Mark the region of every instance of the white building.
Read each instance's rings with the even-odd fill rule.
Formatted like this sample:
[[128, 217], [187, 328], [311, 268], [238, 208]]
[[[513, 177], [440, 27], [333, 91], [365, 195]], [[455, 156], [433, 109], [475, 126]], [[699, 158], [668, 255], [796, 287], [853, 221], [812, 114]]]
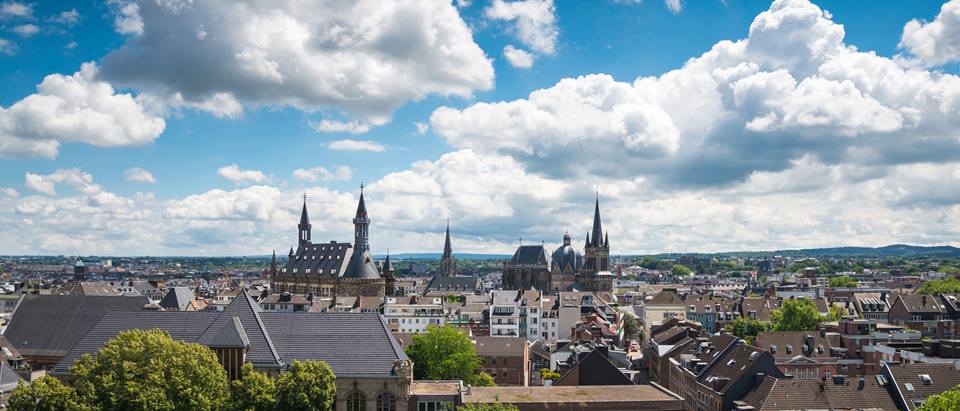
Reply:
[[391, 330], [404, 333], [424, 333], [429, 325], [441, 326], [445, 325], [445, 315], [442, 297], [428, 297], [408, 296], [406, 297], [386, 297], [383, 305], [382, 312], [384, 318]]

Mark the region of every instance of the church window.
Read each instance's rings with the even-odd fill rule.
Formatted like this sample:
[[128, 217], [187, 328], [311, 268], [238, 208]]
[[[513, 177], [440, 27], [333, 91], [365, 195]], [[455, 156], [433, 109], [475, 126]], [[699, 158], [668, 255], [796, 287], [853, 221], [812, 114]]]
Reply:
[[392, 393], [386, 392], [381, 392], [377, 397], [377, 404], [376, 411], [396, 411], [395, 398]]
[[347, 411], [362, 411], [366, 409], [365, 397], [360, 391], [355, 391], [348, 395], [346, 402], [347, 407]]

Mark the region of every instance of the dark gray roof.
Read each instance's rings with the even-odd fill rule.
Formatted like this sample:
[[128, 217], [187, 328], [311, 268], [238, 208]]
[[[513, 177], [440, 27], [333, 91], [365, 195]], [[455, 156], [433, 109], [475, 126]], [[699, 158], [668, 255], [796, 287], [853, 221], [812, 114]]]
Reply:
[[427, 291], [473, 291], [481, 289], [481, 282], [478, 277], [470, 276], [434, 276], [426, 286]]
[[176, 340], [193, 342], [198, 340], [220, 314], [215, 312], [141, 311], [143, 312], [107, 312], [69, 351], [61, 362], [51, 372], [55, 374], [66, 373], [76, 360], [83, 354], [92, 354], [96, 352], [122, 331], [140, 329], [161, 329], [167, 331]]
[[6, 393], [11, 391], [16, 388], [21, 380], [21, 378], [5, 360], [0, 363], [0, 392]]
[[393, 366], [395, 361], [409, 359], [377, 313], [314, 313], [264, 312], [260, 314], [267, 329], [285, 363], [289, 364], [294, 360], [322, 360], [329, 363], [337, 377], [350, 376], [372, 376], [393, 375]]
[[234, 317], [238, 317], [242, 325], [250, 346], [247, 353], [246, 360], [256, 366], [269, 366], [280, 365], [282, 362], [267, 331], [264, 327], [261, 317], [261, 307], [244, 291], [232, 301], [210, 327], [210, 328], [197, 342], [209, 346], [214, 343], [223, 328], [234, 327]]
[[341, 278], [350, 279], [376, 279], [380, 278], [380, 275], [375, 264], [374, 265], [373, 259], [367, 251], [360, 251], [360, 249], [355, 250]]
[[248, 346], [246, 361], [260, 368], [286, 365], [295, 360], [324, 360], [330, 364], [337, 376], [392, 376], [395, 360], [409, 360], [377, 313], [314, 313], [262, 312], [247, 293], [242, 293], [222, 312], [180, 312], [166, 311], [108, 312], [102, 317], [53, 370], [53, 374], [65, 374], [76, 359], [85, 354], [93, 354], [121, 331], [135, 329], [162, 329], [178, 340], [198, 343], [211, 347], [225, 347]]
[[3, 335], [23, 356], [62, 356], [88, 332], [107, 311], [139, 311], [150, 301], [144, 297], [66, 295], [60, 296], [25, 294], [21, 298]]
[[328, 243], [307, 243], [298, 247], [295, 254], [289, 258], [286, 264], [278, 274], [283, 277], [313, 278], [318, 280], [322, 276], [330, 278], [341, 274], [352, 254], [351, 244], [332, 241]]
[[195, 298], [194, 292], [187, 287], [177, 286], [169, 288], [167, 292], [158, 304], [165, 309], [182, 311], [184, 311]]
[[558, 271], [563, 271], [569, 269], [569, 271], [578, 272], [583, 268], [583, 259], [581, 253], [573, 247], [572, 247], [569, 234], [565, 234], [564, 237], [564, 243], [554, 251], [551, 258], [554, 268]]
[[547, 257], [547, 253], [543, 245], [522, 245], [518, 247], [509, 264], [514, 265], [541, 266], [549, 267], [550, 262]]

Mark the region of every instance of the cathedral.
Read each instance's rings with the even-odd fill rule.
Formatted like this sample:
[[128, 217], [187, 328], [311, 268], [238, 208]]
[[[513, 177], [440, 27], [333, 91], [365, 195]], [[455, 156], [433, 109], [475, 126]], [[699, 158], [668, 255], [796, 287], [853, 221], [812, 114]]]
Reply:
[[539, 290], [562, 291], [570, 290], [591, 291], [611, 291], [613, 287], [613, 277], [609, 270], [609, 238], [602, 228], [598, 196], [595, 205], [595, 210], [592, 230], [587, 233], [583, 255], [572, 245], [570, 234], [564, 234], [562, 245], [549, 255], [543, 245], [521, 245], [510, 260], [504, 263], [502, 285], [505, 290], [524, 290], [534, 288]]
[[325, 243], [314, 243], [311, 239], [311, 227], [305, 197], [298, 227], [298, 245], [295, 251], [291, 246], [286, 265], [282, 268], [277, 268], [275, 258], [271, 266], [271, 278], [272, 288], [275, 292], [308, 293], [318, 296], [382, 296], [392, 292], [394, 280], [392, 266], [389, 261], [384, 262], [382, 273], [369, 251], [369, 230], [370, 220], [365, 205], [362, 186], [354, 223], [354, 244], [332, 241]]

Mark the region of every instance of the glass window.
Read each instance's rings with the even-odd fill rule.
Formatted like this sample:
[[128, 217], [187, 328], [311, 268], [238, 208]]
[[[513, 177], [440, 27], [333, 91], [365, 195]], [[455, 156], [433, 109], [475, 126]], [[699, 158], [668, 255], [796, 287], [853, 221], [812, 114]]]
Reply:
[[377, 411], [396, 411], [395, 402], [395, 397], [391, 393], [387, 392], [381, 392], [377, 397]]
[[355, 391], [348, 395], [346, 402], [346, 407], [347, 411], [364, 411], [366, 408], [365, 397], [361, 392]]

